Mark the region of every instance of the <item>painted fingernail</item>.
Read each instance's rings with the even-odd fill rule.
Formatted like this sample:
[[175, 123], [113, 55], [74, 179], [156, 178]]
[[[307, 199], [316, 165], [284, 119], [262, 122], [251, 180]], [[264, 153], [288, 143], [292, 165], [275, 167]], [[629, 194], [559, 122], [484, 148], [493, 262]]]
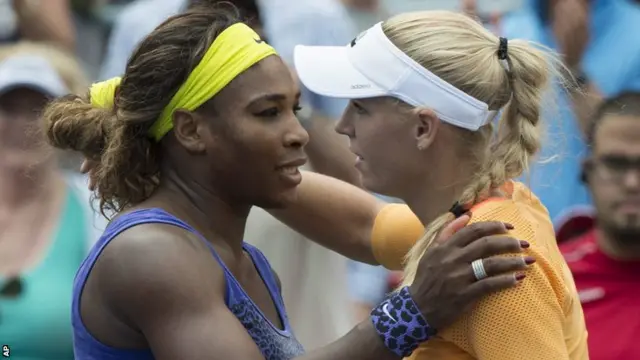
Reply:
[[521, 273], [517, 274], [516, 273], [515, 279], [518, 281], [522, 281], [526, 276], [525, 274]]
[[530, 243], [526, 241], [522, 240], [520, 240], [520, 246], [523, 248], [528, 248], [530, 247]]
[[530, 265], [536, 262], [536, 259], [532, 257], [525, 257], [524, 260], [527, 265]]
[[514, 228], [515, 227], [511, 224], [507, 223], [503, 223], [506, 229], [509, 230], [513, 230]]

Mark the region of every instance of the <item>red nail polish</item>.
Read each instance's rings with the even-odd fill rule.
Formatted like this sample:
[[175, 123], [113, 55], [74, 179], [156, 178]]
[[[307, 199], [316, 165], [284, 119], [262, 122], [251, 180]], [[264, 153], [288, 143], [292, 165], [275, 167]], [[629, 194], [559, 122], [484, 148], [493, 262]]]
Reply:
[[516, 274], [515, 279], [518, 281], [522, 281], [526, 276], [525, 274], [519, 273], [520, 274]]
[[536, 262], [536, 259], [532, 257], [525, 257], [525, 259], [524, 259], [526, 264], [529, 265], [530, 265]]
[[506, 229], [509, 230], [513, 230], [514, 228], [515, 227], [511, 224], [507, 223], [503, 223]]
[[529, 248], [530, 246], [529, 242], [522, 240], [520, 240], [520, 246], [523, 248]]

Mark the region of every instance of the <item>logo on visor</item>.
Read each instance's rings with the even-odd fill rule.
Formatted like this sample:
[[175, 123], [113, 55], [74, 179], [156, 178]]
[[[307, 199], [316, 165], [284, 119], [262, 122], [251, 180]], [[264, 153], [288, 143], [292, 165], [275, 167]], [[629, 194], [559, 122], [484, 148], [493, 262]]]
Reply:
[[364, 89], [369, 88], [372, 86], [369, 84], [353, 84], [355, 85], [351, 85], [351, 89]]
[[358, 41], [365, 35], [367, 31], [365, 30], [358, 35], [351, 41], [350, 46], [353, 47], [356, 45], [357, 41]]
[[266, 43], [265, 42], [265, 41], [259, 38], [255, 39], [254, 37], [254, 41], [258, 44]]

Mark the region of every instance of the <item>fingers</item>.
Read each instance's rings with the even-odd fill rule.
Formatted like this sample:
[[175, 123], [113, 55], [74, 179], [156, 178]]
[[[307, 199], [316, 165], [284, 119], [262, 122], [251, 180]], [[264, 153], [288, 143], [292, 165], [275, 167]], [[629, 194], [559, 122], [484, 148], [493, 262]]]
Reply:
[[435, 241], [437, 245], [446, 241], [457, 232], [464, 228], [470, 220], [470, 216], [466, 214], [462, 216], [455, 219], [445, 226], [438, 236]]
[[88, 187], [90, 191], [95, 191], [96, 187], [96, 183], [93, 177], [90, 177]]
[[[509, 273], [526, 270], [531, 264], [535, 263], [535, 259], [529, 256], [525, 257], [518, 256], [516, 257], [495, 257], [483, 259], [483, 265], [486, 272], [489, 276], [499, 275]], [[472, 278], [475, 279], [475, 275], [473, 275], [473, 270], [471, 269]]]
[[512, 253], [520, 253], [524, 249], [529, 247], [529, 243], [517, 240], [511, 237], [495, 235], [496, 236], [490, 236], [484, 237], [474, 242], [463, 248], [460, 257], [464, 260], [470, 262], [479, 259], [483, 259], [498, 255]]
[[91, 160], [85, 159], [82, 164], [80, 168], [80, 172], [84, 174], [89, 174], [89, 185], [88, 183], [89, 190], [94, 191], [96, 187], [96, 182], [94, 177], [95, 173], [95, 168], [97, 164], [97, 162]]
[[466, 292], [470, 298], [470, 302], [472, 303], [489, 294], [515, 286], [526, 277], [524, 274], [517, 274], [511, 273], [490, 277], [476, 282], [469, 287]]
[[84, 174], [85, 174], [90, 171], [91, 167], [92, 167], [89, 160], [85, 159], [82, 163], [81, 167], [80, 168], [80, 172]]
[[461, 229], [451, 236], [451, 239], [447, 242], [460, 247], [464, 247], [473, 242], [488, 236], [495, 235], [506, 234], [509, 229], [513, 229], [513, 226], [501, 222], [497, 222], [480, 222], [472, 224]]

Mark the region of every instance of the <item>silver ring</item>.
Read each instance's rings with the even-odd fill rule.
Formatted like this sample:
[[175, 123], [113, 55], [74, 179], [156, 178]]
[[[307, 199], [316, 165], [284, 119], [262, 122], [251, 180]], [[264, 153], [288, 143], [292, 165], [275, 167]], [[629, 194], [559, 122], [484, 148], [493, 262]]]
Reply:
[[479, 281], [488, 277], [488, 276], [484, 267], [483, 260], [484, 259], [480, 259], [473, 261], [471, 264], [475, 278]]

